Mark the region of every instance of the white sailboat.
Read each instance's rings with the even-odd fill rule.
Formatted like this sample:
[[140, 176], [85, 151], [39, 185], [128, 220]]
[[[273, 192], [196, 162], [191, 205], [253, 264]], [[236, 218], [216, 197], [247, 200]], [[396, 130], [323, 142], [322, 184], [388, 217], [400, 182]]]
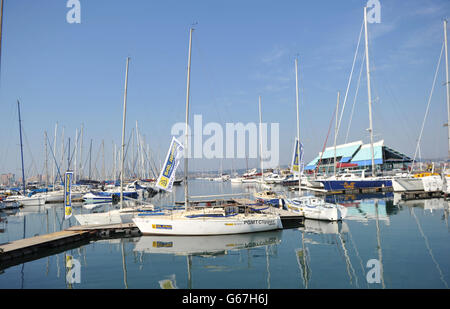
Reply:
[[23, 151], [22, 134], [21, 118], [20, 107], [20, 103], [17, 99], [18, 114], [19, 122], [19, 129], [20, 143], [21, 155], [22, 177], [23, 195], [19, 195], [9, 196], [4, 200], [9, 203], [12, 202], [18, 202], [22, 206], [39, 206], [45, 204], [45, 197], [39, 196], [27, 196], [26, 189], [26, 183], [24, 167]]
[[428, 173], [417, 173], [412, 176], [412, 170], [420, 143], [429, 105], [430, 104], [442, 56], [442, 52], [445, 52], [446, 75], [446, 96], [448, 117], [448, 121], [447, 125], [448, 129], [448, 146], [449, 150], [448, 155], [450, 158], [450, 91], [448, 67], [447, 32], [447, 21], [444, 19], [444, 42], [436, 69], [430, 94], [428, 99], [427, 110], [422, 124], [422, 128], [418, 140], [411, 170], [407, 175], [396, 175], [392, 180], [394, 192], [417, 191], [434, 192], [439, 191], [443, 191], [446, 193], [450, 193], [450, 173], [445, 169], [442, 176], [434, 172]]
[[[298, 177], [298, 186], [299, 196], [292, 198], [283, 200], [285, 208], [292, 212], [298, 213], [308, 219], [324, 220], [331, 221], [339, 221], [346, 217], [346, 208], [340, 205], [328, 203], [322, 198], [311, 196], [303, 196], [301, 185], [301, 177]], [[296, 84], [296, 94], [297, 116], [297, 135], [296, 146], [294, 150], [294, 155], [292, 164], [293, 166], [293, 172], [295, 172], [294, 166], [296, 166], [298, 175], [301, 175], [301, 168], [300, 137], [299, 114], [298, 89], [298, 60], [295, 58]]]
[[[151, 204], [145, 205], [139, 209], [135, 207], [123, 207], [124, 203], [123, 176], [124, 174], [124, 152], [125, 144], [124, 140], [125, 134], [126, 107], [127, 97], [128, 73], [129, 63], [130, 57], [127, 58], [126, 66], [125, 87], [124, 96], [122, 138], [122, 158], [121, 175], [120, 198], [120, 208], [104, 212], [95, 213], [79, 214], [74, 214], [74, 216], [78, 222], [82, 225], [99, 224], [108, 224], [131, 223], [134, 215], [144, 210], [148, 211], [152, 211], [155, 207]], [[112, 194], [109, 194], [110, 199]], [[116, 192], [117, 194], [120, 192]]]
[[177, 211], [162, 215], [139, 215], [132, 220], [143, 234], [174, 235], [215, 235], [236, 234], [267, 231], [281, 229], [282, 227], [280, 216], [273, 214], [251, 213], [249, 209], [246, 209], [245, 213], [241, 213], [234, 207], [228, 207], [196, 209], [189, 206], [188, 183], [188, 158], [187, 154], [188, 138], [190, 76], [191, 61], [192, 39], [193, 28], [190, 28], [189, 35], [189, 45], [186, 100], [186, 128], [185, 132], [184, 161], [185, 209], [181, 211]]

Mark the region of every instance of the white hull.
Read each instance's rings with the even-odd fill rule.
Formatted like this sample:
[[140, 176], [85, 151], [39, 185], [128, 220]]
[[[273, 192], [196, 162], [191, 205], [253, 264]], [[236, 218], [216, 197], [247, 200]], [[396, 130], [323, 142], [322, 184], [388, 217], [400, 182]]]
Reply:
[[46, 201], [45, 197], [41, 196], [35, 196], [27, 197], [20, 196], [16, 197], [9, 197], [5, 200], [8, 201], [17, 201], [20, 205], [25, 206], [37, 206], [44, 205]]
[[187, 218], [186, 216], [189, 212], [181, 212], [170, 215], [160, 216], [136, 217], [132, 220], [143, 234], [170, 235], [214, 235], [237, 234], [258, 232], [282, 229], [281, 219], [278, 215], [264, 214], [252, 214], [248, 215], [240, 214], [229, 217], [209, 217]]
[[322, 220], [329, 221], [339, 221], [345, 218], [347, 214], [347, 209], [343, 206], [340, 205], [327, 203], [316, 198], [305, 197], [305, 198], [286, 199], [285, 204], [288, 210], [292, 212], [298, 213], [308, 219]]
[[394, 192], [419, 191], [424, 191], [424, 188], [423, 183], [421, 178], [417, 178], [409, 177], [407, 178], [393, 178], [392, 180], [392, 184]]
[[335, 221], [329, 222], [321, 220], [304, 219], [304, 227], [298, 228], [308, 233], [321, 234], [333, 234], [348, 233], [349, 229], [347, 224], [345, 221], [339, 222]]
[[80, 225], [92, 225], [101, 224], [105, 225], [109, 224], [132, 223], [132, 219], [137, 213], [136, 209], [123, 208], [125, 209], [117, 209], [106, 212], [98, 213], [79, 214], [75, 214], [74, 216]]
[[426, 176], [421, 178], [422, 180], [423, 185], [425, 193], [426, 192], [430, 192], [443, 191], [444, 189], [444, 182], [441, 176]]

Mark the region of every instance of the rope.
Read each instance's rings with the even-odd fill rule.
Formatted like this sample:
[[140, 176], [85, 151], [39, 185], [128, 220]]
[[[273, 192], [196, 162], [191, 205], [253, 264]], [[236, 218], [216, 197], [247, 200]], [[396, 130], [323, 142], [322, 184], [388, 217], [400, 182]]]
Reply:
[[336, 111], [337, 105], [336, 107], [331, 118], [329, 127], [327, 135], [324, 143], [320, 157], [317, 165], [316, 168], [315, 172], [317, 173], [322, 159], [323, 153], [324, 153], [328, 138], [330, 133], [331, 127]]
[[362, 60], [361, 66], [358, 79], [357, 86], [354, 99], [350, 117], [349, 123], [346, 135], [345, 142], [346, 143], [347, 143], [349, 132], [351, 126], [352, 118], [354, 113], [354, 109], [358, 94], [359, 90], [361, 77], [364, 65], [365, 55], [364, 53]]
[[362, 23], [360, 32], [356, 49], [354, 56], [351, 72], [349, 77], [346, 91], [340, 117], [339, 120], [337, 130], [337, 135], [338, 135], [341, 124], [342, 118], [346, 103], [350, 85], [353, 73], [356, 60], [358, 52], [362, 34], [363, 27], [364, 23]]
[[[432, 96], [433, 94], [437, 76], [438, 74], [440, 64], [444, 48], [444, 42], [442, 45], [441, 51], [436, 69], [430, 94], [429, 96], [425, 114], [418, 140], [413, 160], [411, 166], [413, 167], [415, 162], [420, 143], [422, 136], [425, 123], [428, 114]], [[412, 171], [412, 167], [409, 173], [409, 175]]]

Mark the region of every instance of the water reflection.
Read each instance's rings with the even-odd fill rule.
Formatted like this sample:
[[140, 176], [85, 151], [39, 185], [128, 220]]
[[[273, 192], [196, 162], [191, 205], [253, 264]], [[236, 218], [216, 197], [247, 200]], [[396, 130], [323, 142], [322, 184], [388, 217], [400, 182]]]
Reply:
[[[282, 236], [282, 231], [271, 231], [267, 232], [262, 232], [245, 234], [225, 235], [203, 236], [141, 236], [135, 245], [134, 251], [147, 254], [166, 254], [186, 257], [187, 271], [187, 289], [193, 288], [192, 283], [192, 260], [197, 257], [206, 258], [211, 258], [228, 255], [232, 251], [236, 251], [249, 250], [255, 248], [265, 248], [267, 279], [267, 288], [270, 288], [269, 250], [269, 246], [280, 244]], [[160, 288], [176, 288], [176, 279], [174, 274], [167, 278], [159, 281]], [[222, 271], [231, 266], [223, 265], [222, 268], [213, 267], [217, 270]]]
[[[328, 200], [348, 207], [348, 216], [343, 222], [329, 222], [306, 220], [301, 228], [253, 234], [199, 237], [168, 236], [127, 238], [96, 241], [76, 248], [68, 248], [35, 261], [5, 268], [0, 277], [0, 287], [32, 287], [95, 288], [140, 288], [144, 287], [161, 288], [202, 288], [217, 287], [234, 288], [242, 286], [252, 288], [397, 288], [448, 287], [450, 260], [450, 231], [448, 227], [449, 202], [444, 199], [435, 199], [404, 201], [398, 195], [390, 193], [330, 196]], [[64, 204], [51, 204], [0, 212], [0, 243], [55, 232], [78, 224], [75, 219], [64, 220]], [[250, 194], [259, 190], [257, 184], [234, 185], [223, 183], [194, 180], [190, 189], [194, 195], [245, 193]], [[68, 254], [82, 262], [82, 284], [68, 285], [65, 279], [67, 272], [65, 261]], [[176, 201], [183, 201], [183, 186], [178, 186], [172, 193], [158, 194], [149, 201], [157, 206], [174, 205]], [[380, 284], [367, 283], [367, 262], [370, 258], [380, 260], [381, 269]], [[80, 204], [74, 209], [74, 213], [84, 213], [108, 210], [110, 205], [91, 207]]]

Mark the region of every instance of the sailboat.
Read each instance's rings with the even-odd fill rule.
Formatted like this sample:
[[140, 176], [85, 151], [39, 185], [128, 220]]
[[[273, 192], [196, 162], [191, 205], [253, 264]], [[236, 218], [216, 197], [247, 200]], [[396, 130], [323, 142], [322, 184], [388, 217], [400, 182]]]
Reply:
[[[450, 179], [448, 170], [444, 169], [442, 176], [434, 172], [434, 163], [433, 163], [431, 172], [420, 172], [412, 173], [417, 152], [419, 148], [426, 117], [433, 92], [443, 51], [445, 52], [446, 68], [446, 92], [447, 108], [450, 109], [450, 93], [448, 65], [447, 34], [447, 21], [444, 19], [444, 46], [442, 47], [441, 52], [435, 73], [432, 88], [428, 99], [427, 110], [422, 125], [422, 127], [416, 147], [416, 151], [411, 169], [409, 173], [397, 175], [392, 178], [392, 181], [394, 192], [417, 191], [423, 191], [428, 192], [439, 191], [450, 192]], [[449, 128], [449, 141], [448, 139], [449, 154], [450, 156], [450, 126], [447, 124]], [[450, 124], [450, 110], [448, 110], [448, 121]]]
[[254, 198], [259, 202], [276, 206], [280, 205], [280, 198], [277, 193], [271, 190], [270, 186], [265, 183], [264, 176], [263, 162], [262, 153], [262, 126], [261, 103], [261, 97], [259, 97], [259, 125], [260, 131], [259, 135], [260, 157], [260, 164], [261, 174], [260, 183], [262, 187], [268, 189], [263, 191], [253, 193]]
[[[281, 229], [282, 227], [280, 216], [275, 214], [254, 212], [249, 207], [245, 207], [245, 211], [242, 213], [236, 205], [224, 205], [220, 207], [210, 207], [196, 208], [189, 206], [188, 185], [188, 159], [187, 155], [188, 137], [189, 103], [191, 56], [193, 27], [189, 30], [189, 45], [186, 100], [186, 112], [185, 147], [179, 146], [181, 150], [184, 148], [184, 199], [184, 210], [180, 211], [175, 211], [162, 215], [148, 215], [142, 214], [132, 219], [142, 234], [175, 235], [215, 235], [236, 234], [267, 231]], [[175, 174], [174, 167], [178, 166], [177, 161], [177, 156], [172, 153], [177, 151], [171, 145], [166, 160], [166, 166], [170, 167], [162, 169], [158, 183], [163, 180], [162, 186], [167, 186], [171, 176]], [[163, 173], [169, 169], [169, 173]]]
[[[126, 109], [127, 95], [128, 75], [129, 61], [131, 59], [127, 56], [125, 82], [123, 119], [122, 134], [122, 150], [120, 192], [115, 192], [116, 196], [120, 193], [120, 208], [111, 210], [106, 212], [81, 214], [74, 214], [75, 218], [81, 225], [98, 224], [107, 224], [130, 223], [132, 222], [132, 218], [136, 213], [145, 212], [153, 212], [154, 208], [152, 204], [141, 206], [139, 209], [134, 207], [123, 207], [125, 194], [123, 186], [124, 168], [124, 152], [125, 144], [124, 140], [125, 136]], [[114, 195], [110, 193], [104, 193], [103, 199], [104, 197], [108, 202]], [[86, 195], [83, 198], [94, 198]], [[96, 193], [98, 197], [100, 193]]]
[[[389, 178], [384, 178], [376, 177], [376, 167], [375, 163], [373, 131], [372, 116], [372, 102], [371, 89], [370, 76], [369, 53], [368, 41], [367, 20], [367, 7], [364, 7], [364, 18], [365, 40], [365, 57], [367, 80], [369, 115], [370, 146], [372, 177], [358, 177], [348, 181], [345, 179], [339, 179], [335, 176], [323, 180], [319, 180], [323, 185], [325, 190], [330, 191], [334, 191], [365, 188], [377, 188], [392, 187], [392, 180]], [[336, 169], [336, 157], [334, 163]], [[382, 140], [378, 143], [382, 144]]]
[[297, 117], [297, 136], [295, 144], [294, 154], [291, 168], [293, 173], [297, 173], [299, 175], [298, 180], [298, 188], [299, 196], [289, 199], [283, 199], [284, 207], [288, 210], [292, 212], [298, 213], [306, 218], [311, 219], [334, 221], [342, 220], [346, 215], [346, 211], [345, 207], [336, 204], [328, 203], [322, 198], [311, 196], [302, 196], [301, 179], [301, 174], [302, 148], [300, 142], [299, 110], [298, 89], [298, 61], [296, 57], [295, 61], [296, 81], [296, 95]]
[[17, 102], [18, 109], [19, 125], [20, 141], [21, 153], [22, 176], [23, 195], [19, 195], [9, 196], [5, 199], [5, 202], [17, 202], [23, 206], [39, 206], [45, 204], [46, 200], [44, 196], [27, 196], [26, 189], [26, 182], [24, 168], [23, 150], [22, 135], [21, 117], [20, 110], [20, 103], [18, 99]]

